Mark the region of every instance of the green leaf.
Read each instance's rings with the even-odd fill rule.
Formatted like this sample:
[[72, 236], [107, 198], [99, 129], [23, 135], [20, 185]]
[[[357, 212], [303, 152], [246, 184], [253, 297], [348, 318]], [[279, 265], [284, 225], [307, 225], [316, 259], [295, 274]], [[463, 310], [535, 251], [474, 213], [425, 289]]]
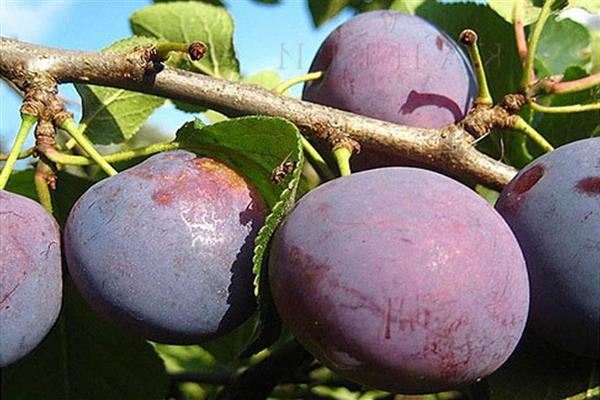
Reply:
[[221, 0], [154, 0], [154, 3], [163, 3], [179, 1], [197, 1], [218, 6], [224, 7], [223, 1]]
[[456, 39], [461, 31], [467, 28], [473, 29], [478, 33], [480, 50], [492, 94], [495, 100], [499, 101], [505, 94], [516, 92], [519, 87], [522, 71], [521, 63], [515, 45], [513, 27], [488, 6], [475, 4], [441, 4], [433, 0], [426, 0], [416, 8], [416, 14], [428, 20], [448, 33], [452, 38]]
[[570, 7], [575, 7], [582, 8], [586, 10], [591, 13], [595, 13], [600, 12], [600, 3], [596, 0], [569, 0], [568, 5]]
[[[91, 85], [75, 84], [76, 89], [82, 99], [83, 113], [81, 121], [81, 128], [85, 128], [84, 132], [92, 142], [99, 144], [107, 144], [120, 143], [133, 137], [154, 111], [163, 104], [165, 100], [159, 97], [147, 95], [121, 89], [116, 89]], [[132, 37], [114, 43], [103, 51], [123, 52], [131, 49], [136, 46], [148, 46], [154, 44], [155, 40], [142, 37]]]
[[308, 0], [308, 5], [312, 18], [315, 28], [320, 26], [329, 20], [333, 18], [338, 14], [346, 7], [350, 4], [350, 0]]
[[[541, 113], [537, 115], [535, 127], [548, 141], [555, 146], [559, 146], [566, 143], [580, 139], [592, 137], [596, 128], [600, 125], [600, 111], [596, 110], [582, 113], [565, 113], [557, 114]], [[585, 104], [589, 103], [600, 102], [600, 86], [591, 89], [570, 94], [548, 96], [545, 105], [559, 106], [574, 104]], [[583, 69], [576, 67], [571, 67], [565, 73], [564, 80], [567, 81], [578, 79], [587, 76]]]
[[523, 338], [518, 348], [505, 365], [487, 379], [490, 391], [490, 400], [555, 400], [574, 395], [598, 384], [597, 377], [593, 376], [595, 360], [580, 357], [564, 352], [545, 343], [541, 338], [530, 335]]
[[418, 7], [422, 5], [426, 0], [394, 0], [389, 8], [392, 10], [395, 10], [403, 12], [414, 15]]
[[89, 308], [71, 283], [67, 281], [63, 306], [59, 319], [49, 334], [38, 348], [24, 359], [2, 370], [1, 398], [5, 400], [28, 400], [32, 399], [55, 400], [104, 400], [108, 399], [153, 400], [164, 399], [167, 391], [168, 382], [162, 361], [148, 343], [141, 339], [130, 337], [101, 318]]
[[591, 56], [591, 36], [587, 28], [580, 24], [569, 19], [564, 19], [558, 22], [555, 18], [550, 18], [545, 25], [538, 45], [538, 49], [536, 53], [535, 64], [539, 77], [562, 74], [571, 66], [577, 66], [587, 70], [590, 66]]
[[[255, 292], [258, 298], [260, 321], [254, 337], [261, 337], [262, 329], [273, 321], [278, 320], [270, 299], [266, 270], [266, 253], [269, 242], [275, 230], [294, 203], [304, 159], [299, 131], [296, 126], [281, 118], [263, 117], [256, 116], [232, 119], [206, 126], [199, 121], [187, 123], [178, 131], [176, 140], [182, 148], [218, 159], [238, 169], [258, 188], [270, 210], [269, 214], [255, 241], [253, 264], [253, 271], [255, 275]], [[281, 183], [277, 184], [272, 182], [272, 173], [282, 162], [290, 162], [294, 164], [294, 169]]]
[[[514, 7], [518, 0], [487, 0], [487, 4], [506, 21], [512, 24], [514, 21]], [[525, 26], [529, 25], [535, 22], [539, 15], [541, 8], [533, 5], [530, 0], [523, 0], [523, 21]]]
[[243, 352], [257, 326], [257, 317], [252, 317], [239, 327], [233, 331], [226, 335], [203, 344], [202, 347], [212, 355], [220, 365], [234, 366], [234, 367], [238, 365], [240, 356]]
[[193, 70], [197, 70], [211, 76], [229, 79], [237, 79], [239, 75], [239, 64], [234, 52], [233, 37], [234, 25], [231, 17], [225, 8], [200, 2], [170, 2], [152, 5], [137, 11], [131, 15], [130, 20], [131, 28], [135, 34], [166, 40], [171, 42], [188, 43], [199, 40], [207, 44], [208, 50], [202, 60], [193, 62], [186, 59], [177, 67]]
[[5, 188], [8, 191], [19, 194], [34, 200], [39, 202], [39, 200], [34, 184], [34, 178], [35, 170], [31, 168], [27, 169], [18, 171], [13, 171], [7, 184]]
[[254, 84], [258, 85], [266, 89], [270, 90], [276, 87], [282, 80], [280, 75], [276, 71], [270, 70], [264, 70], [252, 75], [241, 78], [242, 82]]

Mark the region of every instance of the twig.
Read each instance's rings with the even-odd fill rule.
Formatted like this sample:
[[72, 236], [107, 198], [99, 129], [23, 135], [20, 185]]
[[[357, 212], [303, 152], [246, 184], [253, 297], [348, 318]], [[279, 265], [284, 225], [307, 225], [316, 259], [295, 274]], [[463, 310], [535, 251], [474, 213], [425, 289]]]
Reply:
[[473, 179], [492, 188], [501, 188], [515, 176], [516, 170], [481, 153], [473, 145], [474, 139], [460, 127], [451, 126], [442, 130], [414, 128], [390, 123], [295, 99], [278, 95], [254, 85], [217, 79], [191, 72], [154, 65], [150, 49], [135, 49], [128, 53], [99, 53], [70, 51], [42, 47], [4, 38], [0, 38], [0, 74], [20, 87], [25, 87], [26, 83], [42, 76], [50, 77], [60, 83], [86, 83], [132, 90], [205, 106], [230, 116], [249, 115], [266, 115], [286, 118], [304, 131], [323, 139], [333, 136], [347, 135], [367, 149], [372, 149], [443, 169], [464, 177]]
[[533, 110], [544, 113], [571, 113], [584, 112], [596, 110], [600, 110], [600, 103], [584, 104], [580, 104], [561, 106], [545, 106], [535, 102], [531, 102], [530, 105]]
[[[18, 159], [24, 159], [29, 157], [33, 155], [35, 151], [35, 147], [31, 147], [18, 153], [17, 158]], [[7, 161], [9, 156], [9, 154], [0, 154], [0, 161]]]
[[537, 21], [536, 22], [528, 42], [528, 52], [526, 57], [521, 85], [522, 90], [527, 94], [531, 82], [535, 80], [534, 63], [537, 47], [545, 24], [551, 12], [551, 7], [554, 0], [545, 0], [544, 4]]
[[575, 80], [563, 82], [562, 80], [557, 81], [556, 79], [550, 78], [541, 80], [540, 84], [543, 86], [544, 93], [551, 94], [564, 94], [576, 92], [589, 89], [600, 84], [600, 73], [595, 73], [595, 74]]
[[524, 65], [526, 61], [528, 52], [526, 36], [525, 36], [524, 13], [524, 7], [523, 0], [516, 0], [514, 3], [513, 14], [514, 24], [514, 28], [516, 43], [517, 50], [522, 64]]
[[298, 368], [299, 365], [312, 360], [312, 356], [301, 346], [297, 342], [293, 341], [243, 372], [237, 377], [219, 394], [218, 398], [222, 400], [261, 400], [266, 399], [278, 383], [284, 376], [289, 375]]
[[55, 180], [55, 176], [51, 169], [43, 160], [39, 160], [36, 166], [34, 177], [34, 183], [40, 202], [45, 209], [51, 214], [53, 213], [52, 197], [51, 199], [50, 188], [54, 189]]

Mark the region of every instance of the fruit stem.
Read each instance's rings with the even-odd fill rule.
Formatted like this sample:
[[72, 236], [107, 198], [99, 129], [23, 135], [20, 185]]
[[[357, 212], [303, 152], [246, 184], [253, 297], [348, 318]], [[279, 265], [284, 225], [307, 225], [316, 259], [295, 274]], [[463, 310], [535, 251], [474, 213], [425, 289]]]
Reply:
[[16, 162], [19, 157], [22, 148], [29, 132], [38, 119], [35, 116], [28, 114], [21, 113], [21, 123], [12, 147], [9, 153], [4, 166], [0, 174], [0, 190], [4, 189], [7, 183]]
[[298, 76], [282, 82], [272, 89], [273, 92], [282, 95], [290, 88], [297, 84], [302, 83], [308, 81], [320, 79], [324, 76], [324, 71], [317, 71]]
[[528, 52], [527, 46], [527, 42], [525, 34], [525, 29], [523, 17], [524, 11], [524, 7], [523, 0], [516, 0], [514, 4], [513, 12], [514, 26], [514, 30], [517, 50], [522, 64], [525, 64]]
[[322, 180], [320, 176], [313, 166], [309, 161], [305, 159], [302, 168], [302, 175], [305, 179], [309, 190], [311, 190], [315, 188], [321, 184]]
[[545, 106], [535, 102], [531, 102], [530, 105], [533, 110], [544, 113], [573, 113], [591, 111], [596, 110], [600, 110], [600, 103], [584, 104], [579, 104], [563, 106]]
[[[178, 148], [180, 144], [173, 142], [169, 143], [159, 143], [135, 149], [127, 150], [102, 156], [106, 162], [115, 162], [129, 160], [134, 158], [153, 154], [164, 151], [174, 150]], [[45, 155], [53, 162], [66, 165], [72, 165], [85, 166], [92, 165], [96, 162], [89, 157], [67, 154], [66, 154], [53, 149], [46, 151]]]
[[168, 42], [160, 42], [155, 45], [155, 49], [160, 60], [166, 60], [168, 57], [170, 52], [186, 53], [192, 61], [199, 61], [203, 57], [206, 52], [207, 48], [206, 44], [200, 41], [196, 41], [190, 43]]
[[[18, 154], [17, 159], [24, 159], [34, 154], [35, 147], [31, 147], [27, 149], [22, 151]], [[1, 154], [0, 152], [0, 161], [5, 161], [9, 158], [9, 154]]]
[[347, 176], [351, 174], [350, 162], [350, 158], [353, 152], [348, 148], [344, 146], [339, 146], [333, 150], [333, 154], [338, 166], [341, 176]]
[[477, 98], [475, 100], [475, 104], [482, 105], [491, 106], [493, 102], [489, 89], [485, 72], [484, 65], [482, 61], [477, 42], [478, 41], [478, 37], [475, 31], [468, 29], [462, 31], [459, 37], [462, 44], [466, 46], [472, 64], [475, 71], [479, 90]]
[[545, 0], [544, 4], [532, 32], [528, 42], [528, 51], [526, 59], [521, 83], [521, 87], [524, 93], [526, 94], [532, 81], [535, 80], [534, 63], [536, 52], [543, 28], [551, 12], [551, 7], [554, 0]]
[[554, 150], [554, 147], [538, 132], [521, 117], [516, 115], [515, 121], [513, 125], [513, 128], [522, 132], [532, 140], [546, 152], [550, 152]]
[[103, 157], [93, 146], [91, 142], [82, 134], [72, 118], [67, 118], [61, 123], [60, 127], [66, 131], [89, 156], [108, 176], [113, 176], [117, 174], [117, 172]]
[[300, 135], [302, 144], [304, 151], [309, 157], [312, 163], [318, 170], [322, 176], [327, 180], [335, 179], [335, 175], [329, 167], [327, 163], [321, 155], [303, 135]]
[[34, 183], [39, 200], [42, 206], [51, 214], [53, 213], [53, 208], [51, 196], [48, 182], [48, 178], [52, 173], [52, 169], [46, 164], [42, 160], [38, 161], [34, 175]]

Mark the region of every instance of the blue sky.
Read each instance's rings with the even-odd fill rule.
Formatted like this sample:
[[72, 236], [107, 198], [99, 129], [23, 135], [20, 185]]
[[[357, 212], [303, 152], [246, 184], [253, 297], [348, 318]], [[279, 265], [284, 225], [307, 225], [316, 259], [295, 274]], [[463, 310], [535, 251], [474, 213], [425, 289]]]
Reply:
[[[314, 55], [320, 44], [335, 27], [352, 16], [351, 12], [345, 12], [318, 29], [314, 29], [307, 9], [306, 0], [286, 0], [280, 5], [263, 5], [247, 0], [225, 0], [234, 19], [236, 27], [234, 39], [243, 74], [251, 74], [267, 69], [273, 69], [285, 78], [301, 74], [307, 70]], [[99, 50], [114, 41], [131, 35], [127, 17], [136, 10], [151, 5], [152, 1], [122, 0], [48, 0], [44, 1], [12, 0], [0, 0], [0, 35], [48, 46], [84, 50]], [[12, 143], [12, 138], [18, 127], [18, 110], [21, 102], [4, 84], [0, 82], [0, 142], [4, 148]], [[167, 106], [150, 119], [152, 123], [172, 133], [185, 121], [192, 119], [191, 115], [178, 112]], [[77, 93], [69, 87], [61, 89], [61, 94], [70, 99], [78, 101]], [[78, 113], [77, 107], [70, 106], [70, 110]]]

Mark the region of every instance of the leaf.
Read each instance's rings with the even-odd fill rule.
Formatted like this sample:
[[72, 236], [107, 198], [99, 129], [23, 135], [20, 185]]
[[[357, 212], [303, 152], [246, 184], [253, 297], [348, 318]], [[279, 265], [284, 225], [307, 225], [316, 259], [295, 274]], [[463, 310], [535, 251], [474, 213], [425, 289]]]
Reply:
[[131, 28], [135, 34], [180, 43], [189, 43], [193, 41], [202, 41], [207, 44], [208, 49], [202, 60], [182, 62], [178, 67], [191, 70], [196, 69], [208, 75], [228, 79], [237, 79], [239, 75], [239, 64], [234, 52], [233, 37], [234, 25], [231, 17], [225, 8], [200, 2], [182, 2], [158, 3], [132, 13], [130, 20]]
[[[487, 0], [487, 4], [506, 21], [512, 24], [514, 21], [514, 7], [518, 0]], [[536, 21], [542, 8], [533, 5], [530, 0], [523, 0], [523, 21], [525, 26], [532, 24]]]
[[[263, 117], [258, 116], [232, 119], [204, 127], [200, 121], [187, 123], [178, 131], [176, 140], [182, 148], [201, 154], [214, 157], [242, 171], [261, 193], [270, 210], [269, 214], [255, 241], [253, 264], [253, 271], [255, 275], [255, 293], [258, 297], [260, 321], [253, 338], [261, 337], [264, 327], [278, 320], [269, 297], [266, 269], [266, 251], [270, 240], [275, 230], [287, 213], [293, 206], [304, 159], [299, 131], [294, 125], [281, 118]], [[284, 160], [296, 164], [294, 169], [279, 185], [272, 182], [272, 173]]]
[[[559, 146], [566, 143], [580, 139], [592, 137], [594, 131], [600, 124], [600, 111], [596, 110], [583, 113], [538, 114], [536, 121], [535, 127], [549, 142], [555, 146]], [[544, 104], [556, 106], [575, 104], [584, 104], [596, 102], [600, 102], [600, 85], [595, 88], [570, 94], [548, 96]], [[576, 67], [570, 67], [565, 73], [565, 81], [573, 80], [588, 76], [583, 69]]]
[[565, 19], [558, 21], [551, 17], [544, 26], [536, 54], [535, 64], [539, 77], [546, 77], [552, 75], [563, 74], [568, 67], [577, 66], [586, 69], [590, 66], [591, 56], [591, 36], [587, 28], [580, 24], [569, 19]]
[[350, 4], [350, 0], [308, 0], [308, 5], [312, 18], [315, 27], [318, 27], [334, 17]]
[[[82, 100], [83, 114], [80, 122], [81, 128], [85, 128], [84, 132], [92, 142], [99, 144], [107, 144], [120, 143], [133, 137], [154, 111], [166, 101], [162, 98], [125, 90], [91, 85], [75, 84], [76, 89]], [[132, 37], [114, 43], [102, 51], [109, 51], [124, 52], [136, 46], [146, 46], [154, 44], [154, 40], [141, 37]]]
[[282, 80], [280, 75], [276, 71], [270, 70], [264, 70], [252, 75], [248, 76], [242, 78], [242, 82], [254, 84], [258, 85], [266, 89], [270, 90], [276, 87]]
[[162, 362], [150, 345], [142, 339], [130, 337], [101, 318], [89, 308], [71, 283], [67, 281], [63, 306], [59, 319], [49, 334], [38, 348], [23, 360], [2, 370], [2, 383], [1, 392], [3, 400], [28, 400], [33, 399], [56, 400], [74, 400], [137, 399], [141, 400], [164, 399], [167, 391], [168, 383]]
[[257, 322], [257, 317], [252, 317], [239, 327], [233, 331], [226, 335], [203, 344], [202, 347], [212, 355], [218, 363], [230, 366], [234, 366], [238, 365], [240, 356], [243, 352], [256, 328]]
[[[197, 1], [218, 6], [224, 7], [223, 1], [221, 0], [182, 0], [185, 1]], [[154, 3], [164, 3], [178, 1], [183, 1], [181, 0], [154, 0]]]
[[582, 8], [586, 10], [591, 13], [595, 13], [600, 12], [600, 3], [596, 0], [569, 0], [568, 5], [568, 7], [575, 7]]
[[416, 9], [423, 4], [427, 0], [394, 0], [389, 8], [392, 10], [395, 10], [403, 12], [414, 15], [416, 13]]
[[580, 357], [564, 352], [546, 343], [540, 338], [529, 334], [523, 338], [516, 351], [504, 365], [487, 379], [490, 391], [490, 400], [551, 400], [562, 399], [586, 390], [590, 386], [598, 384], [597, 377], [593, 377], [595, 360]]
[[16, 193], [34, 200], [39, 202], [39, 200], [34, 184], [34, 176], [35, 170], [31, 168], [26, 170], [15, 171], [11, 174], [7, 184], [5, 190]]

